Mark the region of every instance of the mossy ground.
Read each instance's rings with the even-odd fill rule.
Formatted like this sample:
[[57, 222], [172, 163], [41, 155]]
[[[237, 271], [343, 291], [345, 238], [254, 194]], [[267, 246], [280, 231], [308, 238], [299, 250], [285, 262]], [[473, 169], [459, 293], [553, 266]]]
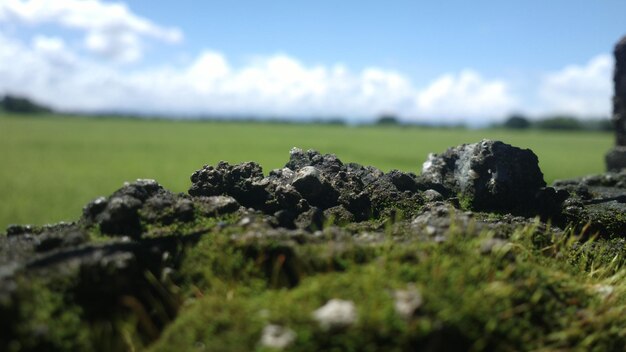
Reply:
[[[485, 246], [495, 235], [489, 232], [476, 234], [462, 228], [452, 228], [444, 241], [426, 240], [402, 226], [388, 225], [379, 236], [367, 241], [357, 236], [337, 236], [330, 227], [314, 236], [251, 236], [229, 216], [184, 226], [173, 224], [167, 228], [182, 236], [202, 229], [207, 232], [194, 244], [181, 251], [176, 270], [165, 278], [156, 278], [154, 273], [147, 272], [146, 277], [161, 295], [121, 298], [121, 309], [106, 320], [86, 319], [88, 314], [76, 300], [71, 280], [58, 281], [43, 279], [23, 285], [21, 304], [11, 317], [19, 322], [10, 350], [45, 348], [49, 350], [76, 350], [235, 351], [268, 350], [259, 343], [263, 327], [270, 323], [294, 330], [296, 338], [287, 349], [302, 351], [337, 350], [345, 351], [468, 350], [570, 350], [621, 351], [626, 344], [626, 244], [623, 239], [588, 239], [583, 242], [573, 234], [556, 236], [538, 231], [532, 226], [518, 228], [511, 237], [490, 247]], [[351, 326], [337, 330], [322, 329], [312, 316], [312, 312], [334, 298], [353, 301], [357, 309], [357, 321]], [[423, 303], [411, 318], [402, 317], [394, 309], [394, 291], [415, 285], [423, 297]], [[163, 232], [151, 227], [148, 231], [159, 237]], [[167, 314], [174, 307], [178, 315]]]
[[[173, 271], [169, 274], [145, 272], [145, 280], [151, 287], [149, 294], [121, 296], [105, 316], [90, 311], [89, 302], [77, 301], [77, 273], [62, 280], [44, 278], [20, 284], [20, 305], [9, 316], [16, 322], [8, 350], [79, 350], [230, 351], [271, 350], [260, 343], [262, 331], [269, 323], [293, 330], [295, 338], [286, 349], [301, 351], [334, 350], [338, 351], [485, 350], [519, 351], [524, 350], [559, 351], [565, 350], [622, 351], [626, 343], [626, 241], [621, 238], [582, 238], [575, 233], [553, 233], [538, 224], [517, 228], [510, 237], [494, 239], [494, 232], [473, 233], [471, 225], [465, 228], [452, 226], [443, 241], [431, 239], [411, 228], [405, 220], [367, 222], [338, 228], [330, 226], [313, 234], [302, 231], [275, 231], [268, 228], [239, 225], [241, 218], [233, 214], [216, 218], [203, 218], [191, 223], [146, 226], [144, 236], [157, 239], [168, 234], [181, 237], [202, 233], [198, 241], [185, 245], [171, 260]], [[340, 329], [328, 329], [320, 326], [311, 313], [334, 298], [355, 302], [358, 318], [353, 325]], [[394, 291], [416, 286], [424, 301], [410, 318], [395, 312]], [[91, 234], [96, 242], [105, 240], [95, 231]]]
[[[467, 235], [461, 229], [453, 230], [446, 242], [396, 242], [392, 237], [378, 244], [339, 243], [331, 241], [317, 246], [294, 246], [294, 264], [304, 262], [299, 284], [292, 288], [278, 286], [283, 256], [274, 257], [275, 270], [269, 276], [259, 268], [259, 258], [247, 258], [231, 244], [228, 251], [219, 253], [211, 249], [219, 238], [208, 237], [189, 253], [187, 267], [183, 266], [183, 276], [203, 278], [193, 282], [181, 281], [181, 290], [187, 302], [177, 318], [152, 348], [160, 351], [199, 348], [209, 351], [262, 349], [258, 342], [263, 327], [271, 322], [295, 330], [297, 338], [289, 348], [305, 351], [330, 350], [374, 351], [379, 350], [485, 350], [560, 350], [570, 348], [604, 351], [621, 350], [626, 344], [626, 289], [623, 255], [626, 251], [624, 240], [597, 240], [582, 245], [572, 236], [551, 240], [547, 246], [539, 247], [531, 235], [532, 229], [520, 229], [509, 241], [487, 253], [482, 248], [491, 234]], [[357, 305], [358, 319], [355, 325], [340, 331], [326, 331], [312, 319], [312, 312], [332, 298], [351, 300]], [[413, 318], [407, 320], [394, 311], [393, 291], [413, 284], [418, 287], [425, 300]], [[306, 262], [327, 262], [326, 266], [306, 265]]]

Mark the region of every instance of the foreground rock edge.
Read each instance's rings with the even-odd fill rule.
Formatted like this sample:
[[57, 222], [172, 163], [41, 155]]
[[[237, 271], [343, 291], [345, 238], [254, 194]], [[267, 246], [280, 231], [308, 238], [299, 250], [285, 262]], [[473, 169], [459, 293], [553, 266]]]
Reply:
[[[80, 278], [78, 285], [72, 289], [84, 296], [93, 298], [105, 307], [115, 303], [105, 297], [156, 295], [143, 275], [146, 271], [161, 279], [177, 267], [185, 246], [192, 246], [205, 234], [233, 231], [231, 240], [246, 243], [267, 239], [300, 243], [324, 243], [330, 238], [337, 241], [348, 240], [364, 245], [385, 242], [390, 231], [395, 242], [420, 241], [445, 242], [452, 228], [471, 232], [492, 231], [497, 238], [507, 239], [518, 227], [533, 226], [541, 233], [549, 229], [534, 220], [534, 215], [557, 224], [592, 224], [585, 229], [609, 236], [623, 233], [623, 195], [626, 174], [614, 173], [555, 183], [555, 188], [546, 188], [540, 170], [527, 167], [533, 174], [525, 184], [524, 198], [518, 207], [507, 207], [498, 214], [474, 212], [470, 209], [493, 209], [505, 199], [514, 200], [516, 193], [506, 189], [516, 184], [514, 172], [506, 169], [515, 166], [498, 159], [509, 154], [498, 149], [513, 150], [532, 164], [534, 153], [493, 141], [482, 141], [475, 144], [451, 148], [440, 156], [429, 157], [431, 163], [441, 165], [437, 171], [429, 168], [420, 176], [395, 170], [388, 173], [356, 164], [344, 164], [333, 155], [322, 155], [314, 151], [292, 150], [290, 159], [285, 168], [272, 171], [266, 178], [256, 163], [233, 165], [221, 163], [214, 167], [206, 166], [194, 173], [189, 195], [174, 194], [150, 179], [127, 184], [107, 198], [100, 198], [86, 206], [83, 217], [76, 223], [40, 227], [12, 226], [1, 240], [2, 260], [0, 264], [0, 300], [8, 307], [19, 302], [16, 298], [23, 277], [42, 278], [51, 276]], [[286, 273], [280, 280], [287, 286], [298, 285], [298, 274]], [[89, 312], [98, 319], [107, 319], [107, 312]], [[563, 232], [557, 226], [548, 230], [555, 235]], [[286, 248], [279, 255], [289, 258], [290, 249]], [[531, 199], [538, 201], [540, 206], [533, 208]], [[175, 315], [176, 305], [172, 303], [171, 316]], [[502, 179], [495, 176], [509, 173], [509, 177]], [[101, 292], [102, 285], [114, 288]]]

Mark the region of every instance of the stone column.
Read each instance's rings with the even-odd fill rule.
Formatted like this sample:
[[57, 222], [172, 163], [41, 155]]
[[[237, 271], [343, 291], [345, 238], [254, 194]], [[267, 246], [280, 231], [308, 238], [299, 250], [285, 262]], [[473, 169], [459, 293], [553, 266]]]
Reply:
[[614, 51], [615, 60], [614, 77], [613, 115], [612, 119], [616, 135], [616, 146], [607, 153], [606, 158], [606, 162], [608, 171], [619, 171], [626, 168], [626, 35], [616, 45]]

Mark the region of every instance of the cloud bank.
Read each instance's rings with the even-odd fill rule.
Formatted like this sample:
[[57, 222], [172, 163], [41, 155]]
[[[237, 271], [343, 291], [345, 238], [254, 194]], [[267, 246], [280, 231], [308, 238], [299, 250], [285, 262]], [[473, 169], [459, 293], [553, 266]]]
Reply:
[[541, 110], [588, 116], [601, 115], [609, 116], [610, 97], [612, 93], [612, 76], [614, 61], [609, 54], [597, 55], [584, 65], [570, 65], [556, 72], [546, 74], [543, 78], [540, 86], [539, 93], [542, 103]]
[[[145, 40], [155, 40], [169, 45], [181, 42], [183, 35], [179, 29], [161, 26], [132, 12], [123, 3], [106, 3], [95, 0], [77, 0], [31, 1], [0, 0], [0, 23], [11, 23], [19, 26], [49, 24], [77, 31], [84, 37], [80, 47], [72, 47], [60, 36], [36, 35], [27, 42], [0, 32], [0, 92], [10, 92], [28, 95], [64, 110], [93, 112], [102, 111], [116, 111], [183, 115], [241, 115], [256, 116], [372, 118], [382, 113], [393, 113], [408, 119], [443, 123], [460, 122], [478, 123], [501, 118], [513, 111], [528, 111], [538, 114], [563, 112], [581, 115], [608, 116], [610, 107], [612, 58], [608, 55], [600, 55], [584, 65], [570, 65], [556, 72], [547, 72], [538, 83], [536, 97], [522, 96], [506, 79], [485, 77], [473, 69], [444, 73], [430, 82], [415, 83], [407, 75], [392, 69], [371, 66], [357, 71], [344, 64], [307, 64], [284, 53], [262, 56], [235, 67], [225, 54], [214, 50], [204, 50], [184, 66], [172, 64], [155, 67], [135, 64], [131, 69], [119, 63], [141, 62]], [[539, 102], [536, 106], [527, 106], [530, 97]]]
[[32, 26], [46, 24], [54, 24], [66, 28], [84, 32], [84, 47], [91, 52], [107, 58], [122, 62], [133, 62], [141, 59], [143, 50], [143, 38], [150, 38], [169, 43], [175, 43], [182, 40], [182, 32], [176, 28], [161, 27], [147, 19], [133, 14], [124, 3], [106, 3], [96, 0], [1, 0], [0, 5], [0, 21]]

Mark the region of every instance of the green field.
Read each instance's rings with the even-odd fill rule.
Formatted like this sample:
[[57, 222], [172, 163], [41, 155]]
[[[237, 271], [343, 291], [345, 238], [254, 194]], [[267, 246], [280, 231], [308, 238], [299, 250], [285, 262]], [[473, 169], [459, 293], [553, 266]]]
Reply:
[[602, 172], [604, 168], [603, 156], [613, 143], [612, 135], [607, 133], [442, 129], [432, 129], [412, 127], [396, 127], [309, 125], [258, 123], [140, 120], [47, 116], [37, 117], [0, 115], [0, 229], [11, 223], [30, 223], [37, 224], [76, 219], [85, 203], [100, 195], [108, 195], [125, 181], [140, 178], [153, 178], [171, 190], [183, 192], [190, 186], [189, 175], [204, 164], [215, 164], [222, 159], [234, 163], [253, 160], [259, 162], [266, 172], [285, 165], [290, 147], [313, 148], [325, 153], [334, 153], [345, 162], [352, 161], [381, 168], [386, 171], [394, 168], [419, 173], [422, 163], [429, 152], [440, 152], [451, 146], [477, 141], [483, 138], [499, 139], [514, 145], [532, 149], [538, 156], [547, 182], [562, 178], [567, 178]]

